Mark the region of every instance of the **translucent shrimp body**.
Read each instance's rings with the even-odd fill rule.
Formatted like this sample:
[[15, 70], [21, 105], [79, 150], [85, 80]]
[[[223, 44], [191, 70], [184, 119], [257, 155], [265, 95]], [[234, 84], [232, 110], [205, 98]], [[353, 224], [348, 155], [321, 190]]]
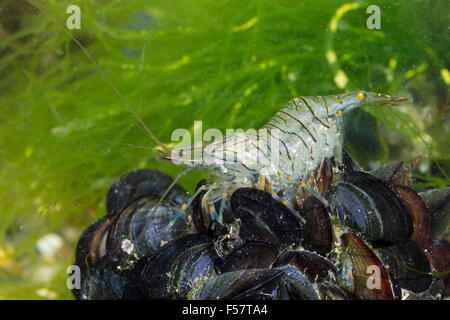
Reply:
[[226, 193], [236, 188], [247, 186], [265, 187], [282, 198], [286, 190], [296, 190], [295, 185], [305, 185], [313, 172], [325, 159], [334, 156], [339, 162], [342, 149], [342, 139], [340, 129], [340, 123], [343, 113], [362, 106], [396, 105], [407, 99], [369, 92], [352, 92], [341, 95], [299, 97], [290, 101], [280, 110], [260, 129], [256, 131], [230, 135], [203, 147], [203, 161], [199, 162], [185, 161], [185, 165], [196, 168], [212, 169], [216, 183], [209, 188], [212, 194], [219, 192]]

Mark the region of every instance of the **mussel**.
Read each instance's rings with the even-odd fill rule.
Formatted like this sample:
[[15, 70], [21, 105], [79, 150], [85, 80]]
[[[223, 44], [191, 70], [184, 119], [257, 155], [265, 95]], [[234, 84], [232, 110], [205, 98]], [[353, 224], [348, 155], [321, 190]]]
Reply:
[[390, 274], [398, 280], [401, 287], [414, 292], [421, 292], [429, 288], [432, 281], [430, 265], [428, 260], [422, 248], [416, 243], [416, 242], [410, 240], [383, 247], [374, 249], [387, 268]]
[[207, 280], [200, 286], [190, 292], [189, 299], [202, 300], [296, 300], [315, 300], [319, 299], [319, 293], [309, 280], [301, 273], [296, 269], [292, 267], [283, 267], [285, 268], [262, 269], [250, 269], [228, 272], [218, 275]]
[[[106, 206], [108, 214], [118, 214], [130, 204], [141, 197], [149, 195], [153, 195], [156, 197], [161, 198], [164, 193], [173, 182], [172, 178], [163, 172], [156, 170], [144, 169], [146, 170], [135, 170], [121, 177], [114, 182], [108, 191], [106, 199]], [[186, 192], [180, 185], [175, 184], [166, 196], [165, 199], [172, 200], [181, 205], [187, 198]]]
[[[110, 270], [107, 270], [106, 255], [106, 239], [109, 232], [109, 228], [113, 219], [113, 215], [109, 215], [100, 218], [85, 230], [78, 241], [75, 254], [75, 266], [79, 267], [81, 279], [80, 278], [81, 288], [73, 288], [72, 291], [74, 295], [77, 299], [83, 299], [99, 297], [103, 296], [103, 289], [97, 289], [97, 286], [109, 285], [103, 283], [105, 274], [106, 276]], [[112, 286], [115, 286], [114, 281], [112, 281]]]
[[392, 187], [381, 180], [367, 173], [358, 171], [352, 171], [345, 174], [341, 181], [338, 184], [328, 195], [333, 214], [337, 217], [341, 226], [355, 232], [360, 232], [364, 238], [373, 244], [384, 243], [394, 243], [408, 240], [411, 236], [414, 228], [412, 215], [404, 203], [393, 190]]
[[450, 296], [450, 243], [443, 239], [431, 239], [425, 246], [425, 253], [429, 261], [433, 273], [435, 277], [439, 278], [443, 283], [443, 287], [441, 295], [446, 297]]
[[273, 264], [273, 267], [279, 267], [289, 265], [294, 267], [307, 276], [310, 281], [315, 282], [317, 281], [320, 282], [327, 280], [334, 280], [337, 274], [337, 269], [335, 265], [330, 261], [324, 257], [318, 254], [309, 251], [289, 250], [291, 251], [286, 251], [279, 255], [276, 260]]
[[[418, 193], [409, 186], [411, 171], [418, 162], [405, 166], [402, 162], [392, 163], [370, 173], [366, 172], [344, 151], [340, 162], [329, 158], [313, 173], [307, 187], [289, 190], [289, 201], [294, 200], [292, 207], [273, 197], [269, 191], [252, 188], [238, 188], [221, 200], [220, 193], [214, 195], [214, 201], [208, 203], [203, 180], [198, 184], [194, 198], [190, 199], [186, 192], [164, 173], [154, 170], [138, 170], [118, 179], [109, 190], [107, 200], [108, 214], [98, 220], [83, 233], [77, 245], [76, 263], [81, 268], [81, 290], [73, 289], [76, 299], [245, 299], [249, 300], [322, 299], [419, 299], [423, 297], [437, 299], [449, 296], [450, 244], [441, 236], [447, 226], [449, 188]], [[162, 199], [167, 187], [172, 184], [174, 188]]]
[[150, 255], [160, 248], [163, 244], [179, 236], [190, 233], [190, 225], [188, 219], [188, 213], [180, 214], [179, 205], [173, 201], [169, 200], [160, 201], [154, 195], [140, 198], [132, 203], [116, 216], [110, 227], [106, 243], [106, 248], [111, 266], [115, 272], [119, 273], [124, 270], [130, 269], [135, 262], [144, 256]]
[[404, 202], [412, 216], [413, 220], [413, 232], [410, 239], [414, 241], [418, 244], [423, 247], [429, 240], [430, 236], [430, 224], [431, 218], [430, 213], [427, 207], [422, 199], [417, 192], [410, 188], [406, 186], [402, 185], [394, 185], [393, 188], [394, 190]]
[[430, 236], [436, 238], [440, 237], [448, 230], [450, 223], [450, 187], [439, 189], [434, 189], [426, 191], [419, 193], [420, 197], [422, 198], [426, 205], [430, 213], [431, 218], [430, 227]]
[[75, 264], [82, 268], [86, 268], [87, 266], [91, 266], [98, 262], [100, 259], [106, 255], [106, 241], [109, 231], [109, 229], [114, 218], [112, 215], [106, 215], [108, 216], [101, 217], [86, 229], [81, 236], [77, 244], [75, 256]]
[[308, 197], [304, 202], [302, 208], [299, 213], [304, 218], [304, 222], [301, 226], [302, 236], [301, 245], [307, 250], [316, 252], [321, 255], [325, 255], [331, 251], [335, 240], [334, 227], [329, 212], [329, 208], [324, 205], [321, 201], [314, 197]]
[[199, 283], [215, 275], [214, 262], [217, 258], [211, 241], [206, 235], [192, 234], [175, 239], [161, 247], [155, 254], [141, 258], [128, 276], [126, 285], [124, 291], [124, 299], [171, 299], [175, 298], [182, 299], [186, 298], [189, 291]]
[[348, 294], [357, 299], [378, 300], [392, 300], [401, 298], [401, 291], [386, 269], [382, 262], [369, 246], [369, 245], [354, 233], [346, 233], [341, 236], [342, 245], [336, 258], [338, 270], [338, 282], [341, 288], [345, 290]]
[[239, 219], [241, 223], [239, 235], [244, 241], [265, 241], [274, 245], [282, 250], [288, 247], [294, 247], [298, 245], [301, 239], [301, 231], [298, 218], [282, 203], [274, 199], [271, 194], [261, 190], [252, 188], [240, 188], [233, 193], [230, 200], [232, 212], [231, 219]]
[[81, 272], [81, 289], [72, 289], [77, 299], [86, 300], [118, 300], [122, 298], [126, 282], [126, 277], [114, 273], [105, 257], [103, 257], [94, 265], [89, 267], [84, 271]]
[[422, 158], [421, 156], [417, 156], [410, 164], [406, 164], [402, 161], [396, 161], [385, 165], [372, 171], [371, 174], [389, 184], [399, 184], [408, 186], [411, 182], [411, 173], [420, 165]]
[[270, 267], [275, 260], [278, 254], [278, 250], [274, 246], [269, 243], [260, 241], [248, 241], [237, 247], [231, 252], [220, 260], [216, 261], [216, 266], [220, 271], [221, 273], [246, 269], [265, 268]]

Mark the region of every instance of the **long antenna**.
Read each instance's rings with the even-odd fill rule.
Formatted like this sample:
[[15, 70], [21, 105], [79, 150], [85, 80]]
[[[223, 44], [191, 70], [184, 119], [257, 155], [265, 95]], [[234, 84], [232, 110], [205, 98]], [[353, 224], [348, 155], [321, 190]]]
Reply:
[[32, 1], [31, 0], [27, 0], [27, 2], [43, 13], [45, 15], [57, 25], [59, 29], [60, 29], [72, 39], [80, 48], [91, 61], [97, 69], [109, 84], [116, 94], [122, 101], [132, 113], [141, 125], [151, 139], [152, 139], [167, 152], [171, 153], [170, 152], [171, 150], [157, 138], [135, 111], [135, 110], [128, 102], [116, 87], [108, 76], [100, 66], [85, 48], [83, 45], [52, 16], [44, 9]]

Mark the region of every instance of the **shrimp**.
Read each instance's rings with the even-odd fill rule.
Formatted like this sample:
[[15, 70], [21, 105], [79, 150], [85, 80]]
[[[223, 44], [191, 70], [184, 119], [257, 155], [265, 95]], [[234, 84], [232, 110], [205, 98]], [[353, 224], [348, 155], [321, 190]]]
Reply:
[[[204, 199], [206, 208], [213, 198], [228, 195], [234, 190], [241, 187], [258, 187], [263, 188], [267, 185], [273, 196], [292, 202], [298, 187], [307, 187], [309, 179], [314, 170], [322, 164], [325, 159], [334, 157], [339, 164], [342, 151], [342, 135], [340, 130], [343, 113], [362, 106], [369, 106], [396, 105], [408, 99], [378, 93], [359, 91], [340, 95], [299, 97], [291, 100], [281, 109], [259, 130], [247, 133], [236, 133], [215, 141], [201, 148], [202, 157], [200, 161], [186, 157], [180, 158], [181, 162], [188, 167], [212, 170], [215, 183], [209, 186], [207, 195]], [[178, 152], [184, 153], [183, 147], [171, 149], [171, 153], [161, 153], [161, 159], [174, 160]], [[200, 151], [195, 148], [189, 151]]]

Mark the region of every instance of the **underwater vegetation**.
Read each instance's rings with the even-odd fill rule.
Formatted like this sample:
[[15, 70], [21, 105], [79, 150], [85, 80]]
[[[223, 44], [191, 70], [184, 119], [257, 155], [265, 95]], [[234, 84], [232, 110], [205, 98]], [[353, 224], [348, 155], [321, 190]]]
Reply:
[[[159, 139], [168, 145], [174, 128], [186, 128], [193, 131], [194, 120], [203, 120], [203, 128], [260, 128], [287, 101], [297, 96], [322, 95], [364, 90], [410, 97], [411, 104], [394, 108], [362, 109], [345, 115], [344, 147], [367, 172], [397, 160], [410, 163], [418, 156], [423, 157], [420, 165], [412, 172], [409, 187], [419, 192], [449, 187], [450, 123], [448, 101], [450, 80], [448, 10], [448, 1], [370, 1], [381, 8], [381, 29], [371, 30], [366, 27], [368, 1], [362, 1], [260, 1], [104, 1], [84, 0], [77, 2], [81, 10], [81, 29], [70, 31], [87, 49]], [[179, 167], [150, 158], [154, 144], [86, 56], [52, 21], [25, 1], [5, 0], [0, 5], [0, 299], [70, 299], [74, 297], [66, 285], [67, 267], [73, 263], [77, 241], [84, 230], [107, 212], [105, 197], [112, 183], [125, 173], [138, 169], [150, 168], [162, 171], [173, 177], [180, 171]], [[66, 10], [72, 1], [41, 1], [37, 2], [64, 26], [68, 16]], [[179, 182], [185, 190], [192, 191], [205, 172], [185, 175]], [[297, 270], [288, 275], [285, 267], [278, 267], [276, 277], [285, 283], [298, 283]], [[442, 238], [448, 239], [448, 223], [435, 226]], [[277, 254], [266, 244], [253, 250], [262, 250], [271, 257]], [[191, 243], [199, 248], [208, 241], [199, 236]], [[345, 236], [347, 244], [359, 243], [354, 236]], [[345, 183], [336, 195], [347, 196]], [[231, 264], [223, 264], [224, 271], [233, 273]], [[430, 248], [440, 248], [440, 243], [430, 242]], [[403, 248], [388, 248], [394, 252], [402, 252]]]

